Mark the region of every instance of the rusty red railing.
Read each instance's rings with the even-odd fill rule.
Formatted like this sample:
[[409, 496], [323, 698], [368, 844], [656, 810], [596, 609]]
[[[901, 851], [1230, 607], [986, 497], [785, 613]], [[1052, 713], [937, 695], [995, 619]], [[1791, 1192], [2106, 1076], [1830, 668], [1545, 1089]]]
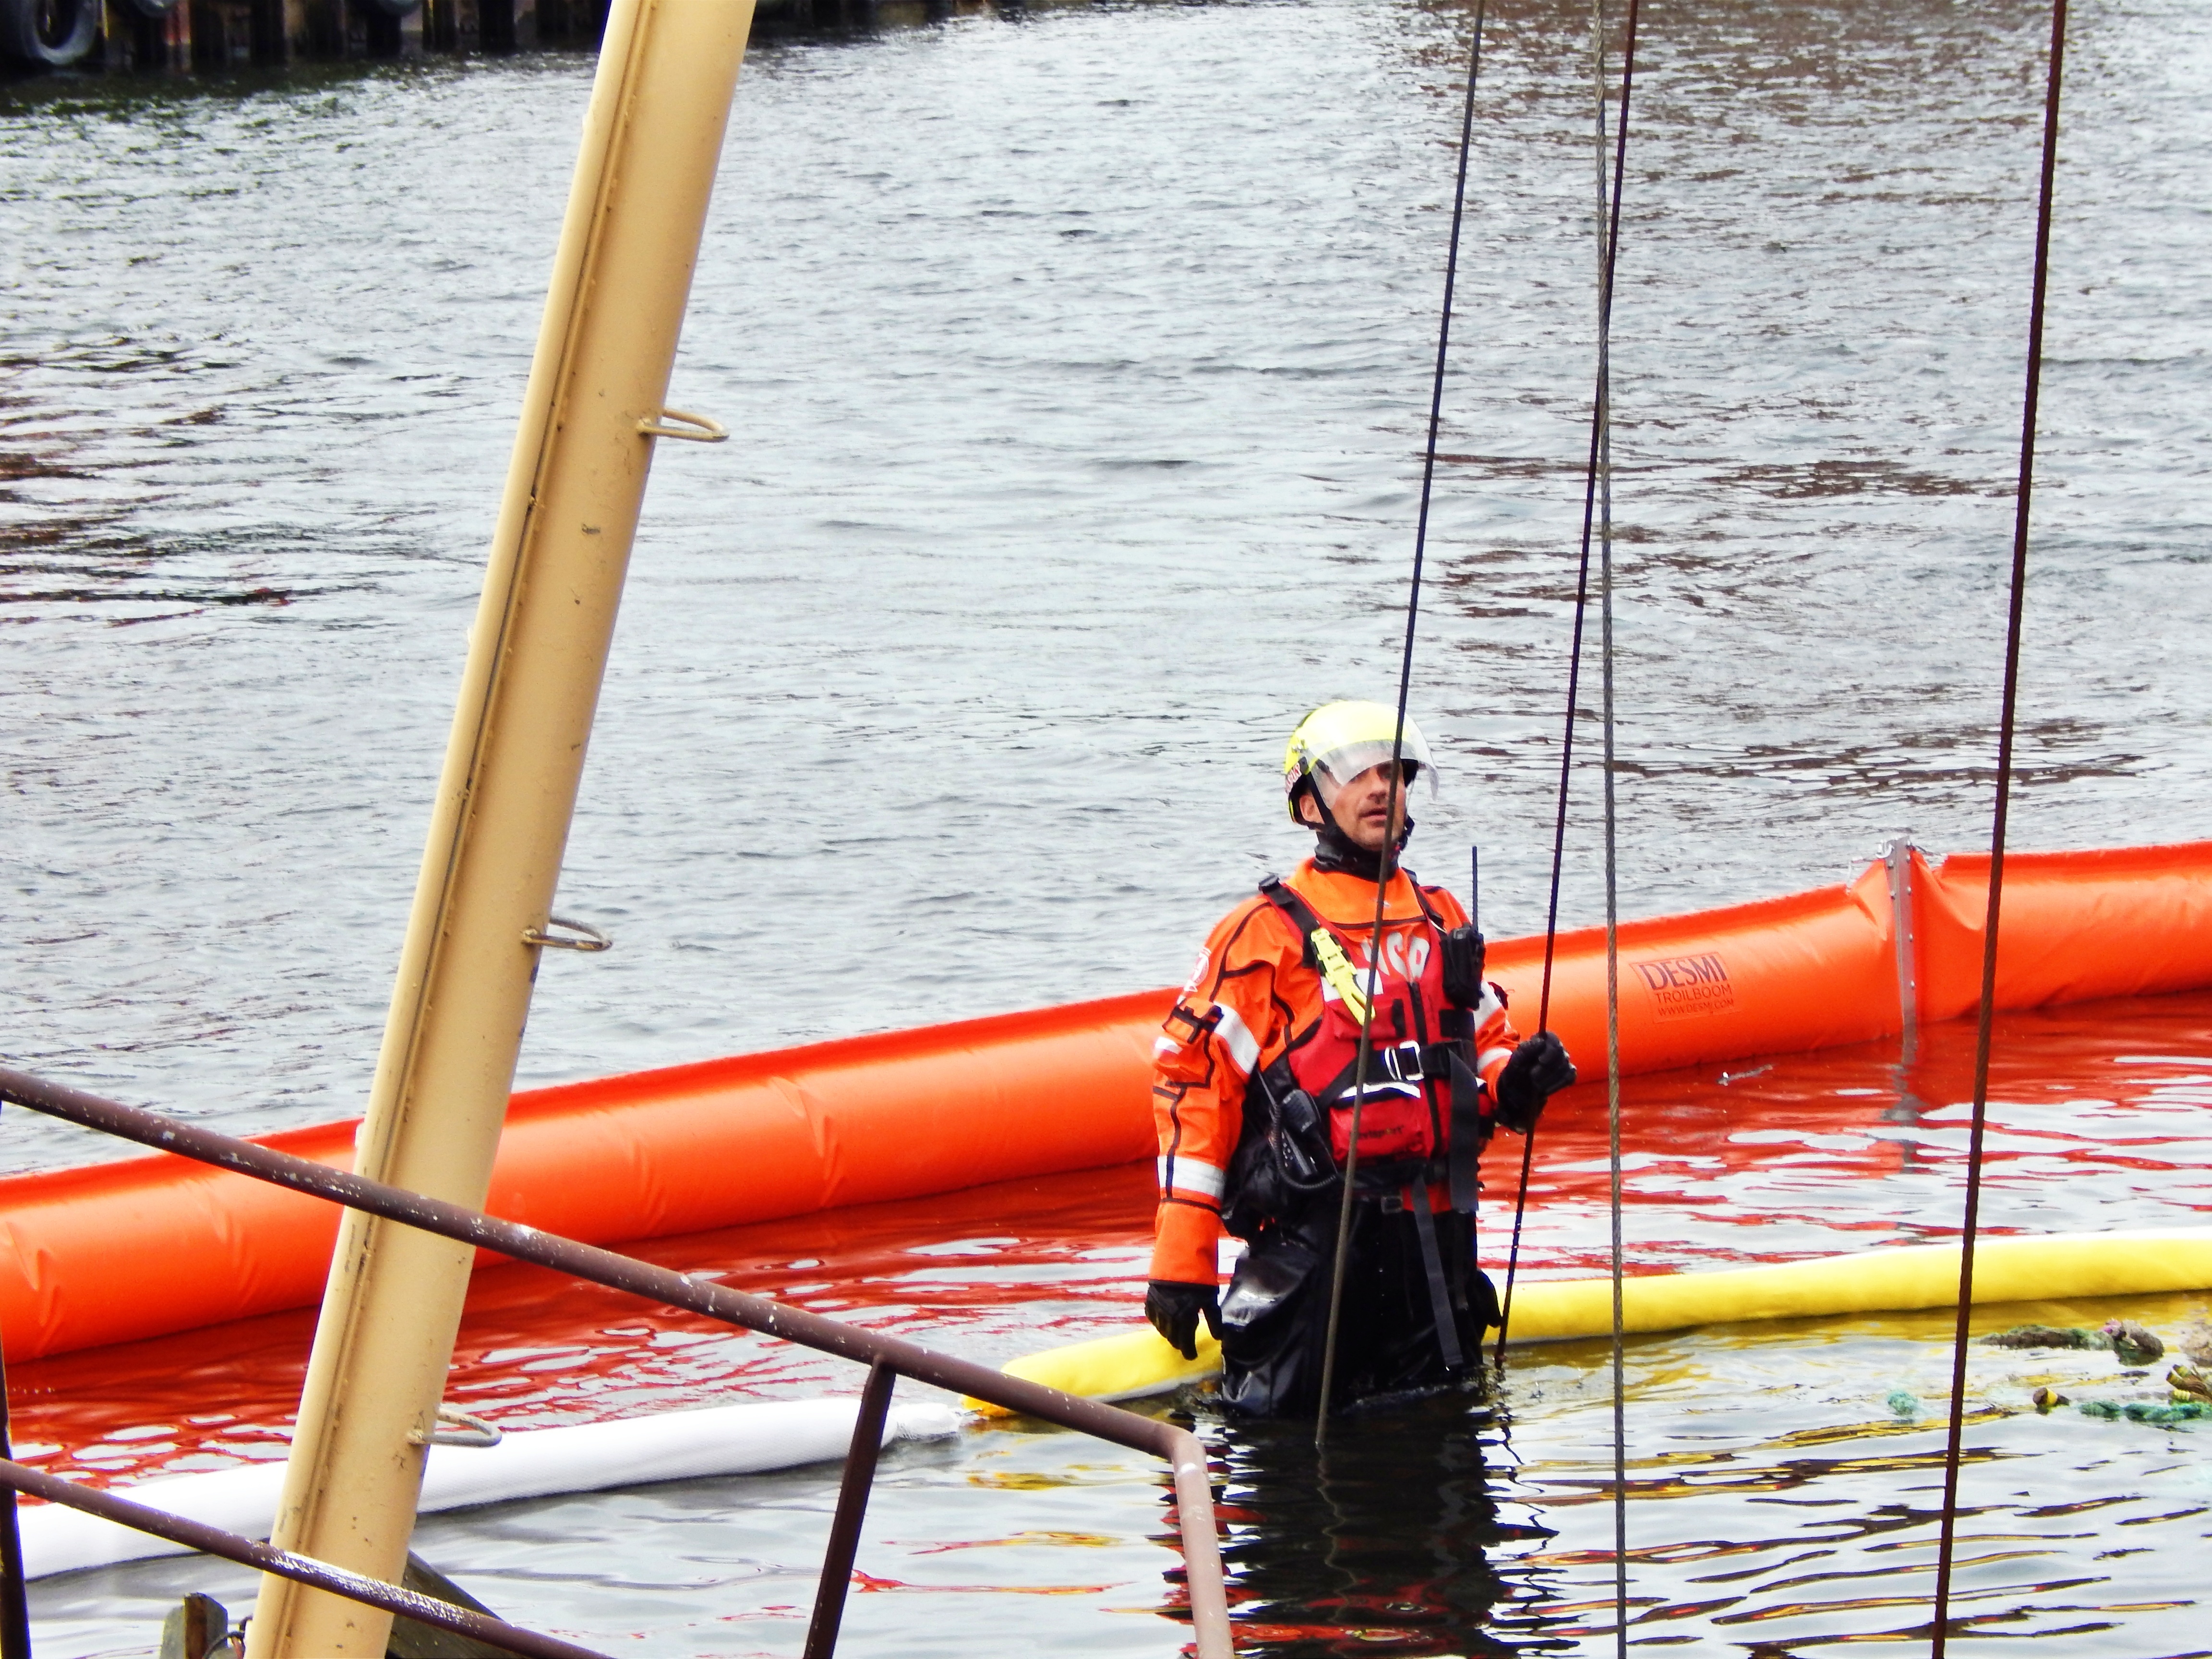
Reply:
[[[145, 1110], [0, 1067], [0, 1100], [624, 1291], [868, 1365], [805, 1651], [808, 1659], [829, 1659], [835, 1648], [894, 1382], [901, 1375], [1163, 1458], [1171, 1468], [1198, 1659], [1231, 1659], [1232, 1646], [1208, 1468], [1202, 1445], [1189, 1431], [699, 1279], [394, 1187]], [[588, 1650], [335, 1567], [44, 1474], [9, 1460], [0, 1413], [0, 1486], [58, 1502], [415, 1619], [544, 1659], [596, 1659]], [[0, 1521], [0, 1659], [30, 1659], [13, 1498]]]

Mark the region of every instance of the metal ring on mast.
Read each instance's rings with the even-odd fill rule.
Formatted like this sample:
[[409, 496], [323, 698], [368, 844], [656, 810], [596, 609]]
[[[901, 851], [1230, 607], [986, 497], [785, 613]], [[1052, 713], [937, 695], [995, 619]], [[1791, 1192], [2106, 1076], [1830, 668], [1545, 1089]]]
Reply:
[[636, 429], [641, 435], [710, 443], [724, 442], [731, 436], [728, 428], [711, 416], [664, 407], [658, 417], [647, 417], [638, 422]]
[[[611, 949], [613, 942], [611, 937], [601, 930], [575, 920], [554, 915], [549, 916], [545, 928], [526, 929], [520, 937], [525, 945], [596, 953]], [[568, 931], [562, 934], [552, 933], [547, 929], [558, 927]]]

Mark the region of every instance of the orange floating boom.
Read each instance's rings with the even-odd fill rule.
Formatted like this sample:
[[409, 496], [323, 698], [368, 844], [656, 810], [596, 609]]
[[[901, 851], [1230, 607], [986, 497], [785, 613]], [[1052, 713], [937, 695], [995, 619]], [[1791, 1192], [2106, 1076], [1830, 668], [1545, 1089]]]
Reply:
[[[1162, 989], [1078, 1005], [703, 1062], [515, 1095], [485, 1206], [489, 1212], [592, 1243], [614, 1244], [1135, 1160], [1150, 1156], [1149, 1048], [1173, 991]], [[1632, 1073], [1877, 1039], [1899, 1031], [1907, 994], [1924, 1021], [1970, 1012], [1978, 990], [1988, 859], [1960, 854], [1933, 866], [1914, 851], [1892, 872], [1877, 863], [1848, 885], [1698, 914], [1628, 923], [1620, 928], [1622, 1066]], [[152, 1158], [0, 1180], [0, 1327], [9, 1360], [23, 1360], [313, 1304], [321, 1291], [335, 1235], [335, 1212], [313, 1200], [179, 1159]], [[2098, 852], [2008, 855], [1997, 994], [2002, 1009], [2212, 987], [2212, 842]], [[1559, 937], [1553, 1023], [1574, 1053], [1603, 1053], [1603, 932], [1592, 927]], [[1529, 938], [1495, 945], [1489, 964], [1525, 1020], [1535, 1009], [1543, 943]], [[349, 1168], [356, 1124], [348, 1121], [258, 1137], [267, 1146]], [[1901, 959], [1893, 924], [1892, 885], [1905, 890], [1911, 951]]]

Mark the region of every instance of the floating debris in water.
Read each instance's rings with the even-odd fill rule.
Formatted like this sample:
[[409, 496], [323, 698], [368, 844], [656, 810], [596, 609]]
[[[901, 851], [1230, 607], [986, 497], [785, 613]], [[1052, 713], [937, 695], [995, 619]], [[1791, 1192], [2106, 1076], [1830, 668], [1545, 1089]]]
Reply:
[[[2122, 1364], [2148, 1364], [2166, 1356], [2166, 1344], [2158, 1340], [2160, 1334], [2129, 1318], [2110, 1318], [2098, 1329], [2085, 1329], [2078, 1325], [2014, 1325], [2007, 1332], [1994, 1332], [1981, 1340], [1990, 1347], [2081, 1347], [2084, 1349], [2109, 1349]], [[2204, 1339], [2205, 1354], [2200, 1358], [2185, 1336], [2180, 1351], [2203, 1364], [2212, 1364], [2212, 1328], [2195, 1324], [2191, 1331]]]
[[2083, 1328], [2057, 1328], [2039, 1325], [2022, 1325], [1981, 1339], [1985, 1345], [2012, 1349], [2042, 1348], [2060, 1348], [2100, 1351], [2111, 1351], [2114, 1345], [2112, 1337], [2106, 1331], [2092, 1331]]
[[2131, 1422], [2156, 1425], [2212, 1420], [2212, 1402], [2191, 1401], [2162, 1406], [2143, 1401], [2118, 1402], [2104, 1401], [2083, 1401], [2075, 1408], [2086, 1416], [2108, 1421], [2124, 1419]]
[[2133, 1322], [2115, 1319], [2107, 1322], [2101, 1328], [2103, 1334], [2109, 1338], [2115, 1355], [2124, 1365], [2136, 1366], [2151, 1364], [2164, 1355], [2165, 1346], [2160, 1339], [2144, 1327]]
[[2176, 1344], [2187, 1357], [2198, 1366], [2212, 1366], [2212, 1323], [2208, 1323], [2201, 1314], [2199, 1318], [2182, 1328], [2178, 1336]]
[[1912, 1419], [1917, 1417], [1919, 1411], [1919, 1401], [1917, 1395], [1908, 1390], [1901, 1389], [1890, 1392], [1885, 1403], [1892, 1413], [1901, 1419]]
[[2167, 1373], [2166, 1381], [2175, 1403], [2183, 1403], [2191, 1400], [2212, 1405], [2212, 1382], [2193, 1365], [2176, 1364]]
[[2070, 1403], [2069, 1397], [2055, 1389], [2046, 1386], [2035, 1389], [2031, 1396], [2032, 1401], [2039, 1413], [2046, 1413], [2056, 1407]]
[[2039, 1325], [2023, 1325], [1984, 1337], [1984, 1345], [2011, 1349], [2051, 1348], [2112, 1352], [2124, 1366], [2146, 1366], [2163, 1356], [2166, 1346], [2156, 1334], [2136, 1322], [2113, 1319], [2094, 1332], [2082, 1328], [2058, 1328]]

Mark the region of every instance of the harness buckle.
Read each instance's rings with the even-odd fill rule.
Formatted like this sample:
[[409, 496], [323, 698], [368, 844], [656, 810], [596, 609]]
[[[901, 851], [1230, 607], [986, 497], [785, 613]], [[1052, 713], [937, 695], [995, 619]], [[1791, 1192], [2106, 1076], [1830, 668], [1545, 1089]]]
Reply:
[[1393, 1083], [1419, 1084], [1425, 1081], [1427, 1074], [1424, 1064], [1423, 1044], [1408, 1039], [1376, 1051], [1376, 1058], [1381, 1062], [1384, 1073]]

